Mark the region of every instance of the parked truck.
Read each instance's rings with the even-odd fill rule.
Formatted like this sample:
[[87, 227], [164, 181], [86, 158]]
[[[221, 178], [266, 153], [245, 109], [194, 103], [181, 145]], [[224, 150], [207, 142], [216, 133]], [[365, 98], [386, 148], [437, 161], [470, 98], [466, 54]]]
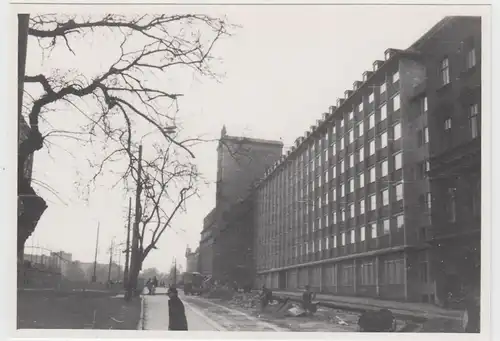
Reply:
[[203, 289], [203, 284], [204, 276], [197, 272], [185, 272], [183, 275], [183, 281], [184, 293], [187, 295], [199, 295], [202, 293]]

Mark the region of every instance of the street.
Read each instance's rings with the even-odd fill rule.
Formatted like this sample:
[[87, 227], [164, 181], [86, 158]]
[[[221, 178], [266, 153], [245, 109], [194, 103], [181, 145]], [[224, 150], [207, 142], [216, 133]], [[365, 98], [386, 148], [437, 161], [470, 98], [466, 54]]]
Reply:
[[[145, 295], [145, 319], [144, 328], [147, 330], [168, 330], [169, 317], [168, 314], [168, 298], [165, 288], [157, 288], [156, 295], [153, 296]], [[202, 312], [184, 300], [184, 297], [180, 297], [183, 301], [188, 322], [188, 327], [190, 331], [223, 331], [225, 329], [214, 321], [209, 318]]]
[[[186, 296], [180, 291], [179, 295], [184, 304], [188, 325], [189, 331], [247, 331], [282, 332], [296, 331], [309, 332], [352, 332], [356, 330], [351, 326], [342, 326], [335, 324], [322, 321], [312, 321], [290, 318], [285, 320], [278, 319], [266, 321], [263, 317], [257, 316], [253, 316], [247, 312], [220, 304], [215, 301], [195, 296]], [[158, 288], [155, 296], [145, 295], [145, 317], [144, 330], [168, 330], [168, 299], [165, 288]]]

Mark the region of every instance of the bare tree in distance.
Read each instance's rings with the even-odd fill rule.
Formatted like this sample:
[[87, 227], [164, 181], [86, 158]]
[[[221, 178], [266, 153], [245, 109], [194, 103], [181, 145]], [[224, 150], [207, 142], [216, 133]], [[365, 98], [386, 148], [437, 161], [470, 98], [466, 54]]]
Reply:
[[[137, 286], [137, 280], [141, 270], [143, 262], [152, 251], [158, 248], [158, 243], [166, 230], [173, 227], [175, 217], [180, 213], [186, 211], [186, 202], [198, 194], [198, 188], [199, 175], [196, 165], [179, 155], [175, 143], [172, 142], [166, 145], [153, 144], [151, 147], [153, 151], [150, 155], [155, 155], [149, 158], [145, 158], [130, 163], [130, 174], [134, 184], [138, 185], [140, 198], [138, 212], [140, 212], [139, 226], [134, 226], [138, 239], [138, 246], [131, 259], [128, 288], [126, 298], [130, 299]], [[139, 162], [141, 162], [141, 171], [139, 176]]]
[[[116, 59], [99, 74], [89, 75], [78, 69], [78, 65], [72, 70], [53, 70], [48, 74], [35, 74], [23, 76], [26, 86], [23, 104], [23, 113], [31, 128], [27, 137], [18, 147], [18, 169], [23, 169], [29, 156], [47, 146], [48, 139], [57, 137], [76, 139], [83, 142], [98, 143], [107, 150], [107, 156], [96, 164], [98, 169], [96, 176], [101, 173], [105, 163], [127, 155], [131, 165], [134, 160], [132, 136], [138, 124], [145, 124], [149, 130], [159, 134], [169, 145], [170, 152], [175, 146], [177, 155], [181, 153], [190, 159], [196, 157], [190, 148], [194, 139], [177, 139], [178, 134], [173, 134], [176, 128], [177, 101], [183, 94], [169, 88], [167, 83], [153, 84], [152, 79], [165, 79], [171, 72], [188, 70], [196, 75], [219, 79], [212, 67], [214, 47], [219, 40], [230, 35], [231, 24], [226, 19], [201, 14], [145, 15], [126, 16], [114, 14], [106, 14], [99, 17], [95, 16], [52, 14], [30, 15], [28, 34], [30, 44], [37, 42], [45, 59], [57, 49], [70, 56], [77, 53], [79, 45], [90, 42], [100, 34], [109, 33], [113, 36], [110, 45], [115, 42]], [[80, 126], [78, 131], [50, 130], [51, 124], [61, 119], [61, 107], [67, 108], [86, 122]], [[182, 203], [192, 190], [180, 190]], [[26, 180], [23, 172], [19, 172], [18, 183], [23, 184]], [[130, 167], [122, 172], [122, 179], [126, 179], [131, 171]], [[95, 57], [100, 58], [97, 50]]]

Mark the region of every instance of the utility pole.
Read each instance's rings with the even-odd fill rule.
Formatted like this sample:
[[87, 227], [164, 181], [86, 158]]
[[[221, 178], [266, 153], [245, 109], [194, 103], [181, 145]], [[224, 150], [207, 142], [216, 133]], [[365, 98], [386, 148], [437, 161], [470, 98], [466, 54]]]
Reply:
[[140, 145], [139, 148], [138, 166], [137, 177], [137, 182], [135, 210], [135, 217], [133, 226], [132, 239], [131, 255], [129, 276], [132, 275], [132, 282], [130, 279], [128, 282], [127, 294], [126, 298], [130, 299], [132, 295], [136, 290], [137, 284], [137, 278], [136, 274], [140, 271], [139, 264], [139, 227], [141, 216], [141, 201], [140, 197], [142, 190], [141, 176], [142, 170], [142, 145]]
[[131, 209], [132, 199], [133, 198], [129, 197], [128, 221], [127, 227], [127, 231], [126, 246], [125, 253], [126, 257], [125, 261], [124, 276], [123, 278], [124, 288], [127, 289], [129, 272], [129, 267], [130, 247], [130, 237], [131, 217]]
[[97, 279], [96, 276], [97, 261], [98, 249], [99, 234], [100, 222], [98, 223], [97, 232], [96, 242], [95, 251], [95, 255], [94, 266], [93, 271], [92, 282], [95, 283]]
[[176, 259], [174, 256], [174, 284], [173, 282], [175, 288], [177, 285], [177, 266]]
[[119, 252], [117, 252], [118, 260], [118, 272], [117, 279], [115, 280], [119, 281], [121, 276], [121, 254], [120, 250], [116, 250]]
[[113, 257], [114, 241], [114, 237], [111, 242], [110, 249], [109, 248], [110, 255], [108, 271], [108, 285], [110, 284], [111, 280], [111, 273]]

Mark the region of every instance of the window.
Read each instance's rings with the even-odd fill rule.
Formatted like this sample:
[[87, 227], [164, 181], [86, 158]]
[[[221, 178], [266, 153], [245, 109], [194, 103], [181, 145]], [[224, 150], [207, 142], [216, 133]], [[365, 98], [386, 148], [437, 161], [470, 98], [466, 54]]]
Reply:
[[471, 132], [471, 136], [473, 139], [478, 137], [480, 132], [479, 115], [479, 106], [478, 104], [474, 104], [469, 107], [469, 117]]
[[374, 194], [372, 195], [370, 195], [368, 199], [369, 199], [370, 206], [370, 210], [372, 211], [376, 209], [376, 195]]
[[337, 215], [335, 210], [333, 213], [332, 211], [332, 223], [335, 224], [337, 223]]
[[343, 208], [341, 208], [341, 221], [345, 221], [345, 209]]
[[371, 104], [374, 100], [374, 93], [372, 92], [369, 96], [369, 103]]
[[337, 248], [337, 237], [336, 235], [332, 235], [332, 246], [333, 248]]
[[349, 121], [353, 120], [354, 117], [353, 112], [354, 111], [350, 111], [348, 114], [348, 119]]
[[392, 81], [394, 83], [396, 83], [399, 79], [399, 72], [395, 72], [397, 73], [393, 74]]
[[386, 92], [386, 84], [385, 82], [381, 84], [380, 87], [380, 94], [382, 94]]
[[333, 164], [331, 168], [332, 172], [332, 179], [335, 179], [336, 177], [336, 166], [334, 165]]
[[373, 239], [377, 238], [378, 234], [377, 236], [377, 224], [374, 222], [375, 223], [371, 223], [370, 226], [371, 238]]
[[398, 170], [402, 168], [402, 153], [400, 152], [393, 156], [394, 160], [394, 170]]
[[355, 209], [354, 204], [350, 204], [349, 207], [349, 215], [351, 219], [354, 218], [355, 218]]
[[447, 57], [443, 59], [440, 64], [440, 73], [441, 77], [442, 85], [446, 85], [446, 84], [450, 83], [449, 64], [449, 60]]
[[345, 186], [343, 182], [341, 185], [341, 192], [340, 190], [341, 194], [340, 192], [341, 197], [344, 197], [345, 195]]
[[386, 119], [387, 117], [387, 106], [388, 105], [384, 104], [380, 107], [380, 121], [382, 121]]
[[450, 117], [448, 118], [446, 118], [444, 122], [444, 130], [446, 131], [451, 130], [451, 127], [452, 121]]
[[375, 154], [375, 140], [371, 140], [369, 143], [369, 154], [370, 156]]
[[362, 147], [358, 150], [359, 162], [362, 162], [364, 159], [364, 147]]
[[344, 246], [346, 245], [346, 237], [345, 232], [341, 232], [341, 245]]
[[404, 216], [402, 213], [401, 215], [397, 215], [396, 218], [396, 225], [398, 229], [403, 227], [404, 225]]
[[326, 250], [330, 248], [329, 243], [329, 238], [327, 237], [323, 238], [325, 239], [325, 250]]
[[344, 148], [344, 136], [342, 136], [340, 140], [340, 150], [342, 151]]
[[371, 167], [369, 170], [369, 176], [368, 180], [370, 184], [371, 183], [375, 182], [376, 176], [376, 172], [375, 167]]
[[350, 154], [349, 157], [349, 166], [350, 168], [354, 167], [354, 154]]
[[382, 201], [383, 206], [385, 206], [389, 205], [389, 190], [387, 189], [385, 189], [381, 191]]
[[370, 129], [374, 128], [375, 124], [375, 114], [373, 113], [369, 115], [368, 120], [368, 129]]
[[456, 221], [456, 209], [455, 192], [455, 188], [449, 188], [447, 192], [447, 207], [448, 219], [451, 223]]
[[388, 164], [387, 160], [385, 160], [381, 162], [381, 176], [383, 177], [388, 175]]
[[344, 119], [343, 117], [340, 121], [340, 128], [343, 128], [344, 126]]
[[352, 128], [348, 133], [348, 144], [349, 144], [353, 142], [354, 142], [354, 131]]
[[354, 191], [355, 187], [354, 179], [352, 178], [350, 178], [349, 181], [349, 193], [352, 193]]
[[423, 130], [423, 138], [424, 144], [428, 143], [429, 141], [429, 134], [428, 127], [425, 127]]
[[340, 174], [343, 174], [345, 170], [345, 166], [344, 159], [342, 159], [340, 163]]
[[389, 219], [385, 219], [384, 221], [383, 219], [383, 234], [389, 234], [390, 232], [390, 221]]
[[400, 139], [401, 137], [401, 125], [402, 124], [398, 123], [393, 126], [393, 139], [396, 140]]
[[363, 136], [364, 132], [364, 125], [362, 120], [358, 125], [357, 127], [358, 129], [358, 135], [359, 137]]
[[355, 231], [353, 228], [350, 232], [350, 243], [353, 244], [356, 242], [356, 238]]
[[363, 102], [362, 102], [358, 104], [358, 111], [360, 114], [363, 110]]
[[387, 147], [388, 141], [388, 137], [387, 132], [383, 132], [380, 136], [381, 146], [381, 148], [383, 148]]
[[360, 241], [365, 241], [365, 228], [364, 226], [360, 228]]
[[318, 241], [318, 252], [321, 252], [322, 250], [322, 241], [320, 238]]
[[364, 214], [365, 212], [365, 200], [363, 199], [362, 198], [359, 202], [359, 210], [360, 214]]
[[421, 110], [421, 114], [423, 114], [427, 112], [428, 110], [428, 106], [427, 97], [423, 97], [420, 102]]
[[383, 266], [383, 280], [384, 284], [403, 284], [405, 275], [405, 265], [403, 259], [396, 260], [390, 260], [384, 261]]
[[473, 48], [469, 50], [466, 57], [466, 65], [467, 69], [469, 69], [473, 68], [476, 64], [476, 53], [475, 48]]
[[324, 159], [326, 164], [328, 164], [329, 157], [327, 156], [329, 155], [328, 152], [328, 148], [324, 149]]
[[430, 211], [432, 206], [432, 196], [430, 192], [428, 193], [426, 193], [425, 198], [425, 204], [426, 208]]
[[363, 188], [364, 186], [364, 173], [360, 173], [359, 175], [359, 179], [358, 184], [359, 184], [359, 188]]
[[401, 183], [394, 185], [395, 189], [395, 193], [396, 201], [404, 200], [403, 199], [403, 184]]
[[395, 112], [399, 110], [401, 105], [400, 95], [398, 94], [392, 98], [393, 112]]

